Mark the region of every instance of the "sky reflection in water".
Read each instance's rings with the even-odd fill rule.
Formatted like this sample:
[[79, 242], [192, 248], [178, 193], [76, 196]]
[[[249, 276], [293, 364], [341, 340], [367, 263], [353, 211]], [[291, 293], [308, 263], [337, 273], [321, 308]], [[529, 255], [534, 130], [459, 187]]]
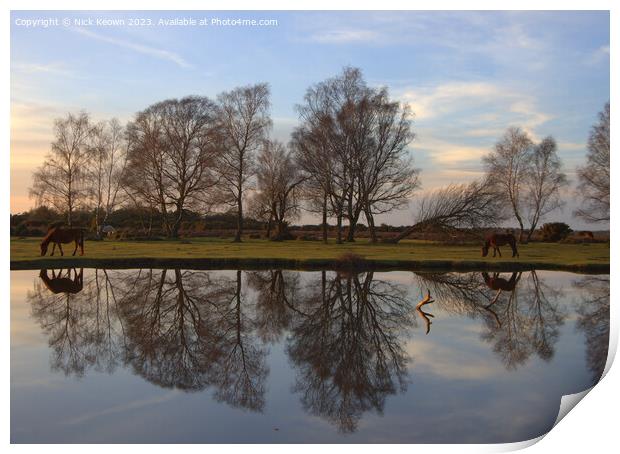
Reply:
[[[609, 331], [609, 277], [553, 272], [494, 273], [327, 272], [269, 271], [126, 270], [67, 269], [51, 271], [12, 271], [11, 302], [11, 442], [359, 442], [478, 443], [523, 441], [547, 432], [555, 421], [562, 395], [583, 391], [598, 381], [606, 361]], [[429, 291], [434, 302], [417, 307]]]

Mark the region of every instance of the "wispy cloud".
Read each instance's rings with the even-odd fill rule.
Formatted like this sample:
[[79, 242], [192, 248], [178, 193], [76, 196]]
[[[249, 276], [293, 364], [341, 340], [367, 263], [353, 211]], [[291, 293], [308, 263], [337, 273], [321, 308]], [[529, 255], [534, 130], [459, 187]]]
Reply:
[[610, 45], [603, 45], [598, 48], [589, 54], [586, 59], [586, 63], [589, 65], [595, 65], [604, 62], [609, 62], [610, 52]]
[[73, 30], [83, 35], [127, 49], [157, 58], [163, 60], [171, 61], [181, 67], [186, 68], [190, 68], [193, 66], [183, 58], [177, 54], [166, 50], [148, 46], [112, 37], [99, 34], [83, 28], [75, 28]]
[[482, 167], [480, 159], [491, 150], [493, 145], [510, 126], [517, 126], [528, 132], [536, 141], [540, 139], [538, 129], [553, 117], [541, 110], [532, 96], [498, 83], [475, 81], [449, 81], [437, 85], [418, 88], [406, 88], [396, 93], [396, 96], [411, 106], [415, 116], [416, 141], [411, 145], [414, 152], [429, 161], [424, 163], [428, 167], [441, 169], [441, 179], [436, 174], [429, 178], [427, 173], [422, 175], [425, 188], [432, 188], [440, 181], [465, 181], [477, 177]]
[[128, 412], [129, 411], [144, 408], [146, 407], [163, 403], [172, 399], [179, 394], [175, 391], [172, 391], [165, 394], [151, 398], [136, 400], [97, 411], [90, 412], [64, 422], [65, 425], [76, 425], [104, 416]]
[[11, 63], [11, 70], [26, 74], [38, 74], [42, 73], [47, 74], [53, 74], [67, 77], [67, 76], [71, 77], [75, 76], [75, 73], [59, 64], [55, 63], [42, 64], [29, 62], [18, 61]]
[[348, 43], [361, 42], [376, 41], [379, 37], [379, 33], [375, 31], [362, 29], [343, 29], [339, 30], [330, 30], [317, 33], [313, 35], [311, 39], [316, 42], [323, 43]]
[[451, 126], [460, 128], [462, 134], [474, 137], [495, 136], [497, 132], [511, 126], [520, 126], [535, 136], [537, 128], [553, 117], [541, 111], [533, 97], [497, 83], [487, 82], [476, 82], [450, 81], [438, 85], [419, 88], [405, 88], [396, 95], [410, 105], [415, 115], [416, 120], [425, 123], [439, 117], [446, 118], [452, 116], [457, 116]]

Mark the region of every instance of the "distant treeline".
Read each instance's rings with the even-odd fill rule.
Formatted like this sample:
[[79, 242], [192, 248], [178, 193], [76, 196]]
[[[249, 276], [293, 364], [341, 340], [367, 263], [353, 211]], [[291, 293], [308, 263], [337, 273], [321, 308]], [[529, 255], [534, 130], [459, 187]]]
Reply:
[[[152, 213], [147, 210], [128, 207], [115, 210], [108, 218], [108, 226], [113, 228], [109, 236], [115, 238], [155, 237], [165, 236], [165, 232], [156, 221], [160, 217], [160, 213]], [[11, 236], [32, 237], [42, 236], [52, 227], [66, 225], [66, 219], [63, 213], [58, 212], [46, 207], [38, 207], [22, 213], [10, 215], [10, 226]], [[180, 233], [185, 236], [198, 236], [212, 232], [219, 231], [228, 236], [233, 236], [237, 226], [237, 217], [235, 213], [220, 213], [205, 215], [191, 211], [186, 211], [183, 216], [184, 220], [180, 228]], [[262, 236], [266, 236], [267, 222], [244, 216], [244, 226], [249, 233], [260, 232]], [[92, 212], [85, 210], [79, 210], [74, 213], [75, 223], [92, 229], [91, 236], [95, 234]], [[305, 224], [303, 225], [292, 225], [288, 228], [292, 231], [319, 232], [323, 229], [321, 224]], [[376, 229], [380, 232], [403, 232], [407, 226], [393, 226], [381, 223]], [[363, 233], [368, 231], [368, 227], [361, 222], [358, 226], [358, 231]], [[328, 226], [329, 233], [335, 234], [336, 225]]]

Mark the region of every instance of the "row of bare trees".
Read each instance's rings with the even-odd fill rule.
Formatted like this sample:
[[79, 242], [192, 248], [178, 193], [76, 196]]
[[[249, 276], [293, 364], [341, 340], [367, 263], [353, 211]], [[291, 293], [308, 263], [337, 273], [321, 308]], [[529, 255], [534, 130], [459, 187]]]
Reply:
[[[111, 212], [122, 206], [132, 206], [151, 213], [150, 219], [160, 217], [162, 230], [170, 237], [177, 237], [187, 211], [204, 212], [222, 208], [234, 211], [238, 222], [234, 241], [241, 241], [244, 216], [248, 213], [268, 225], [268, 237], [286, 240], [288, 224], [299, 216], [302, 208], [322, 216], [323, 240], [327, 242], [328, 220], [335, 219], [337, 242], [355, 241], [356, 228], [363, 214], [373, 242], [378, 241], [374, 217], [406, 206], [419, 186], [419, 169], [415, 168], [408, 147], [414, 137], [410, 107], [390, 99], [388, 89], [368, 87], [359, 69], [347, 67], [338, 75], [310, 87], [297, 109], [300, 121], [287, 145], [271, 139], [270, 92], [267, 83], [241, 87], [219, 94], [215, 100], [200, 96], [164, 100], [138, 112], [125, 127], [116, 119], [96, 123], [84, 112], [55, 120], [52, 147], [42, 166], [36, 170], [30, 193], [38, 205], [50, 206], [65, 215], [70, 226], [76, 209], [87, 207], [94, 212], [94, 226], [99, 236]], [[526, 131], [511, 127], [483, 160], [486, 176], [470, 184], [454, 184], [426, 194], [418, 205], [415, 225], [398, 236], [397, 241], [419, 228], [448, 229], [489, 227], [511, 218], [518, 222], [521, 240], [529, 240], [542, 218], [563, 205], [561, 196], [568, 183], [552, 136], [536, 143]], [[591, 133], [587, 165], [577, 171], [585, 204], [576, 214], [591, 222], [609, 220], [609, 103]]]
[[308, 208], [322, 213], [325, 239], [327, 231], [327, 218], [336, 218], [338, 226], [338, 242], [342, 241], [343, 219], [349, 223], [347, 240], [354, 241], [355, 229], [362, 212], [370, 225], [372, 239], [377, 241], [373, 217], [404, 205], [418, 184], [418, 170], [413, 167], [406, 148], [413, 138], [409, 108], [389, 99], [387, 89], [368, 88], [359, 69], [345, 68], [342, 74], [310, 88], [298, 109], [301, 121], [288, 146], [268, 138], [271, 126], [269, 85], [261, 84], [239, 88], [220, 94], [214, 102], [207, 97], [193, 96], [156, 103], [137, 113], [124, 129], [117, 120], [94, 124], [87, 114], [71, 115], [56, 121], [54, 128], [55, 139], [43, 165], [35, 173], [31, 194], [39, 205], [50, 205], [67, 215], [67, 223], [71, 225], [73, 212], [79, 207], [89, 206], [94, 209], [98, 233], [111, 211], [124, 203], [136, 205], [160, 216], [162, 227], [168, 236], [177, 237], [187, 209], [202, 212], [218, 207], [227, 207], [236, 211], [238, 222], [235, 241], [241, 241], [245, 201], [249, 200], [251, 214], [275, 227], [275, 239], [287, 238], [286, 225], [299, 214], [303, 199]]

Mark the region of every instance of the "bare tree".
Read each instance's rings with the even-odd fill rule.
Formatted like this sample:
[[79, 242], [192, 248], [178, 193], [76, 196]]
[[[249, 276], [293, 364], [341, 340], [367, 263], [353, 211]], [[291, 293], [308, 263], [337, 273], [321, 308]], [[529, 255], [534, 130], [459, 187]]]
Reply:
[[526, 181], [529, 177], [531, 154], [532, 156], [533, 143], [527, 133], [518, 128], [510, 127], [499, 142], [495, 146], [495, 150], [483, 158], [489, 181], [496, 187], [498, 196], [502, 197], [510, 208], [519, 225], [520, 230], [519, 241], [523, 240], [524, 226], [523, 201]]
[[229, 92], [224, 92], [218, 96], [218, 128], [220, 136], [220, 148], [217, 160], [217, 170], [220, 182], [217, 193], [217, 200], [237, 208], [237, 229], [234, 241], [240, 243], [243, 230], [243, 201], [244, 195], [254, 171], [254, 160], [255, 154], [265, 139], [272, 123], [269, 114], [270, 101], [269, 100], [270, 92], [268, 84], [263, 83], [255, 85], [237, 88]]
[[282, 144], [276, 141], [265, 141], [258, 157], [257, 174], [257, 187], [258, 191], [254, 198], [258, 204], [269, 212], [269, 224], [273, 220], [276, 224], [276, 233], [274, 239], [282, 240], [287, 238], [287, 222], [299, 214], [299, 198], [300, 186], [305, 179], [294, 160], [291, 152]]
[[578, 193], [583, 199], [583, 206], [574, 213], [589, 222], [604, 222], [610, 220], [610, 106], [609, 101], [599, 115], [599, 121], [592, 129], [589, 137], [587, 161], [586, 165], [578, 169], [579, 187]]
[[91, 165], [89, 171], [90, 194], [95, 208], [95, 223], [97, 235], [101, 237], [101, 230], [110, 215], [123, 201], [125, 192], [121, 190], [121, 185], [127, 164], [128, 155], [124, 129], [115, 117], [111, 120], [102, 122], [95, 126], [90, 146], [91, 158]]
[[397, 102], [390, 102], [386, 88], [376, 89], [367, 86], [359, 68], [345, 68], [340, 75], [308, 88], [303, 105], [297, 106], [301, 122], [293, 135], [293, 143], [301, 166], [310, 178], [314, 205], [320, 205], [321, 191], [324, 199], [322, 211], [325, 225], [328, 210], [337, 220], [338, 243], [342, 240], [342, 219], [347, 218], [349, 225], [346, 241], [354, 241], [355, 229], [361, 213], [365, 214], [375, 242], [374, 214], [387, 212], [406, 204], [410, 195], [418, 185], [418, 170], [414, 169], [406, 149], [414, 136], [411, 130], [411, 114], [409, 108]]
[[377, 241], [374, 219], [374, 215], [391, 211], [407, 204], [411, 195], [419, 186], [419, 170], [413, 167], [413, 160], [408, 154], [408, 146], [414, 137], [411, 127], [411, 114], [409, 106], [402, 106], [397, 102], [390, 102], [387, 90], [382, 88], [371, 100], [370, 133], [362, 142], [357, 153], [356, 170], [363, 210], [369, 226], [372, 243]]
[[164, 226], [169, 236], [177, 238], [185, 210], [189, 208], [203, 208], [210, 205], [206, 193], [216, 182], [214, 174], [216, 144], [218, 143], [215, 133], [216, 117], [215, 105], [208, 98], [193, 96], [179, 100], [173, 99], [155, 104], [137, 114], [135, 119], [128, 127], [129, 140], [131, 144], [125, 181], [130, 191], [144, 201], [146, 206], [157, 206], [160, 210]]
[[90, 159], [90, 155], [88, 146], [92, 131], [89, 115], [85, 112], [81, 112], [76, 115], [69, 113], [65, 118], [57, 118], [54, 122], [54, 133], [55, 139], [51, 145], [51, 152], [47, 155], [43, 164], [33, 173], [33, 184], [29, 192], [30, 197], [36, 199], [36, 206], [51, 205], [61, 213], [66, 213], [68, 226], [71, 226], [73, 213], [80, 205], [86, 202], [86, 189], [84, 184]]
[[561, 171], [562, 165], [561, 161], [557, 154], [557, 146], [555, 140], [550, 136], [544, 139], [541, 143], [535, 146], [531, 155], [529, 176], [526, 183], [525, 205], [530, 226], [526, 241], [530, 240], [541, 218], [564, 205], [560, 197], [560, 190], [568, 184], [567, 176]]
[[[361, 211], [355, 178], [354, 145], [353, 135], [355, 131], [354, 118], [355, 107], [369, 92], [362, 77], [361, 71], [356, 68], [345, 68], [339, 76], [328, 79], [309, 88], [304, 97], [304, 104], [296, 106], [302, 124], [293, 132], [293, 143], [298, 152], [298, 158], [301, 166], [324, 192], [325, 201], [329, 203], [329, 209], [337, 221], [337, 242], [342, 243], [342, 226], [343, 218], [347, 217], [349, 221], [349, 238], [352, 238], [357, 220]], [[328, 210], [327, 205], [323, 211], [325, 219]]]
[[[296, 161], [307, 178], [304, 184], [304, 197], [308, 203], [306, 207], [308, 211], [322, 213], [322, 224], [323, 242], [327, 244], [328, 232], [328, 216], [333, 214], [330, 195], [332, 191], [332, 169], [329, 158], [329, 151], [321, 136], [320, 128], [308, 125], [302, 125], [293, 132], [291, 144], [296, 154]], [[339, 224], [338, 229], [338, 241], [341, 241], [341, 229]]]
[[415, 224], [404, 231], [391, 241], [397, 242], [406, 237], [415, 231], [430, 229], [448, 231], [461, 228], [470, 228], [474, 229], [496, 225], [499, 221], [504, 219], [502, 203], [498, 200], [493, 185], [487, 180], [475, 181], [469, 184], [452, 185], [430, 192], [419, 201]]

